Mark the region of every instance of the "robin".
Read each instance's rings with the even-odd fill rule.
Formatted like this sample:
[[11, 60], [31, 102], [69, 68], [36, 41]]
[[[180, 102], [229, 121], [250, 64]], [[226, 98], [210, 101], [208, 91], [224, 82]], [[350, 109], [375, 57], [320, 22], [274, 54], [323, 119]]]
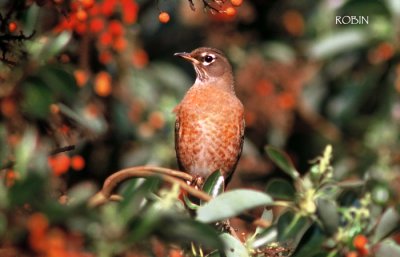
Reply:
[[214, 171], [219, 170], [225, 179], [225, 185], [229, 182], [242, 152], [245, 125], [244, 118], [244, 109], [242, 104], [235, 94], [234, 85], [234, 80], [230, 63], [222, 52], [214, 48], [201, 47], [189, 53], [176, 53], [176, 55], [192, 63], [196, 72], [196, 81], [186, 94], [183, 99], [174, 110], [176, 115], [175, 132], [175, 146], [178, 163], [180, 169], [203, 181]]

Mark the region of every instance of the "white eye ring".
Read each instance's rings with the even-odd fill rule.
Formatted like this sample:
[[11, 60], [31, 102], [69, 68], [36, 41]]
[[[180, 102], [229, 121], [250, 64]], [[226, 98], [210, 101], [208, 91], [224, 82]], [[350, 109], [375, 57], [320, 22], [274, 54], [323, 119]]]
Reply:
[[205, 66], [207, 66], [214, 62], [216, 58], [215, 55], [206, 53], [205, 53], [202, 55], [203, 59], [202, 57], [203, 61], [202, 64]]

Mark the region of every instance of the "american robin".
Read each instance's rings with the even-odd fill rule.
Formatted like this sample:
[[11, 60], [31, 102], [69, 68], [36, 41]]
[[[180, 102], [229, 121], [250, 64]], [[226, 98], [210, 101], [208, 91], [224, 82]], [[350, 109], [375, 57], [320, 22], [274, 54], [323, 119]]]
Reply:
[[225, 179], [225, 185], [228, 183], [236, 167], [242, 151], [245, 126], [243, 105], [236, 95], [234, 88], [234, 80], [230, 63], [222, 52], [214, 48], [201, 47], [189, 53], [176, 53], [175, 55], [191, 62], [196, 72], [196, 81], [186, 94], [181, 102], [174, 110], [176, 114], [175, 133], [175, 146], [178, 163], [180, 169], [187, 172], [196, 178], [205, 179], [216, 170], [220, 170]]

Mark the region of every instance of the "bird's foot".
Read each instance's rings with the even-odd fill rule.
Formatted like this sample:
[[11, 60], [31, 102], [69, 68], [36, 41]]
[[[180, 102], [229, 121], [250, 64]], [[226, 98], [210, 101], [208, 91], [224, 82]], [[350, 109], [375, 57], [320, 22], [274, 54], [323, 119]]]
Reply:
[[204, 178], [200, 176], [196, 175], [194, 176], [193, 177], [192, 181], [190, 181], [190, 186], [191, 186], [197, 189], [201, 189], [204, 183]]

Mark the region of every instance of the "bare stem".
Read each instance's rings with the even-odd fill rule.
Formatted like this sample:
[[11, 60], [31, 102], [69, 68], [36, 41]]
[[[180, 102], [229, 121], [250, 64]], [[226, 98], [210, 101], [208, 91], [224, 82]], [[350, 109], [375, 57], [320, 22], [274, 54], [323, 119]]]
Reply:
[[147, 177], [158, 176], [163, 180], [169, 183], [173, 184], [177, 184], [184, 190], [190, 194], [202, 200], [207, 201], [211, 200], [211, 196], [203, 192], [192, 187], [182, 180], [188, 181], [192, 181], [194, 179], [190, 174], [183, 172], [166, 168], [157, 167], [151, 166], [139, 166], [121, 170], [113, 174], [106, 179], [101, 190], [94, 196], [90, 199], [89, 204], [91, 206], [97, 206], [103, 204], [108, 201], [113, 191], [119, 184], [128, 179], [136, 177]]

